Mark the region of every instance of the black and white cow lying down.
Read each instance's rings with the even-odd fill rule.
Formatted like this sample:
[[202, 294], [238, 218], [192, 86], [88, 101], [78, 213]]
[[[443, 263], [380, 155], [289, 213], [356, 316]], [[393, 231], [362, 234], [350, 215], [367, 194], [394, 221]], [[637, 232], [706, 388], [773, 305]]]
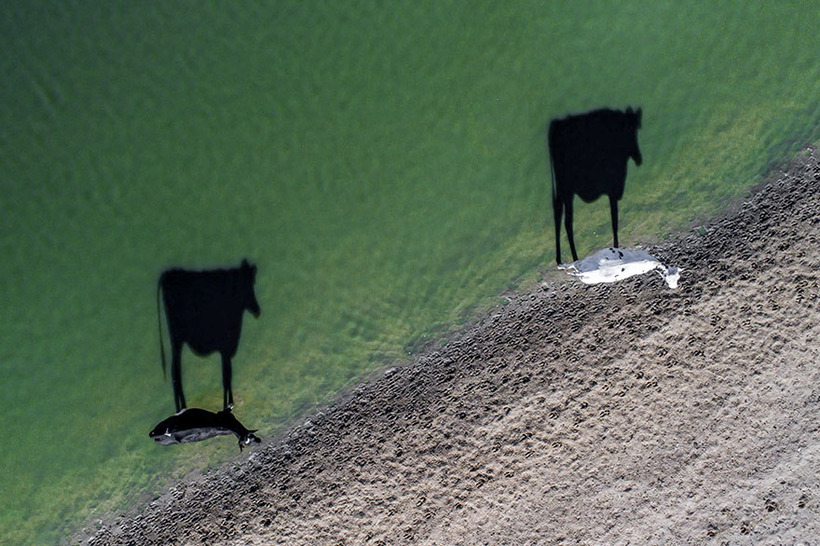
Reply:
[[252, 443], [260, 443], [261, 439], [254, 435], [255, 430], [250, 430], [243, 426], [232, 413], [230, 409], [225, 409], [216, 413], [197, 408], [188, 408], [180, 411], [156, 425], [149, 435], [156, 443], [163, 445], [169, 445], [202, 441], [216, 436], [233, 434], [237, 437], [240, 450]]

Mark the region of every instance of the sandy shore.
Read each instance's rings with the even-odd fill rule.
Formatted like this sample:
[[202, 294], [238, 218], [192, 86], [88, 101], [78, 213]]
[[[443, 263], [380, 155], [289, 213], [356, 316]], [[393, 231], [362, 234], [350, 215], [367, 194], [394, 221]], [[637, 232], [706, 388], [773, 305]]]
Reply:
[[585, 286], [573, 281], [545, 282], [534, 293], [511, 296], [510, 303], [411, 363], [382, 373], [226, 469], [176, 485], [137, 515], [113, 517], [93, 536], [73, 540], [98, 544], [628, 544], [815, 544], [820, 542], [820, 202], [820, 154], [813, 151], [760, 185], [748, 198], [704, 227], [649, 250], [664, 262], [684, 268], [679, 290], [670, 290], [655, 273], [612, 285]]

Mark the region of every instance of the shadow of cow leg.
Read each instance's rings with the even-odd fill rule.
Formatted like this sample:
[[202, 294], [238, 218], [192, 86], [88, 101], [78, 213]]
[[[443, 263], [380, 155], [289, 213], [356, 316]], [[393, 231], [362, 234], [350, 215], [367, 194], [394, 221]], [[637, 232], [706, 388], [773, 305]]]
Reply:
[[183, 392], [181, 372], [181, 361], [182, 343], [176, 342], [172, 342], [172, 366], [171, 370], [172, 376], [172, 381], [176, 411], [178, 412], [182, 409], [187, 407], [186, 404]]
[[574, 243], [573, 222], [573, 200], [574, 196], [570, 196], [564, 203], [565, 215], [565, 226], [570, 246], [571, 252], [573, 257], [573, 261], [577, 261], [578, 257]]
[[614, 196], [610, 195], [609, 197], [611, 213], [611, 217], [614, 240], [614, 247], [619, 249], [618, 236], [618, 205], [617, 200]]
[[222, 364], [223, 386], [223, 410], [233, 406], [232, 383], [232, 367], [231, 356], [226, 353], [222, 353]]
[[561, 265], [560, 233], [561, 220], [563, 204], [562, 200], [558, 197], [554, 195], [553, 200], [554, 217], [555, 227], [556, 256], [557, 265]]

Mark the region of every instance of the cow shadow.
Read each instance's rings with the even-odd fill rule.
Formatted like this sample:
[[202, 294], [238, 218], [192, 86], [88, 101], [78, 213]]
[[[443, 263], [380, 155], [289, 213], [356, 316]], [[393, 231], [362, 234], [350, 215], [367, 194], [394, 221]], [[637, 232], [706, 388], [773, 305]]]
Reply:
[[222, 360], [223, 410], [233, 407], [232, 378], [232, 360], [237, 351], [240, 339], [243, 317], [246, 310], [257, 318], [261, 312], [254, 290], [257, 267], [244, 260], [238, 268], [195, 271], [176, 268], [164, 271], [159, 278], [157, 289], [157, 312], [163, 374], [167, 370], [160, 308], [160, 296], [164, 305], [172, 355], [171, 375], [175, 405], [178, 412], [187, 407], [183, 391], [181, 362], [183, 345], [187, 344], [196, 355], [205, 356], [215, 352], [220, 353]]
[[609, 200], [614, 243], [614, 247], [618, 248], [618, 203], [624, 192], [628, 160], [632, 159], [638, 167], [642, 164], [642, 156], [638, 145], [637, 132], [641, 127], [642, 110], [629, 107], [624, 111], [605, 108], [550, 120], [547, 133], [547, 144], [552, 182], [553, 208], [555, 225], [556, 261], [561, 265], [560, 230], [562, 215], [565, 219], [565, 227], [574, 262], [578, 260], [573, 234], [573, 196], [578, 195], [585, 203], [591, 203], [603, 195], [607, 195]]

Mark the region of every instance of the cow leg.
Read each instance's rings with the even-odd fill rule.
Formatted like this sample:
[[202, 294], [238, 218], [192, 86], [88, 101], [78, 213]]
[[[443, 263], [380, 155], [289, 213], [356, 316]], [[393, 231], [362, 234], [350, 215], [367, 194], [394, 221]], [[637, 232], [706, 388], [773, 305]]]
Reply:
[[609, 197], [611, 212], [611, 216], [612, 226], [614, 238], [614, 247], [619, 249], [618, 236], [618, 206], [617, 199], [613, 196], [610, 195]]
[[223, 409], [232, 408], [234, 404], [232, 392], [232, 368], [231, 357], [226, 353], [222, 353], [222, 363], [223, 385]]
[[172, 375], [172, 382], [176, 411], [178, 412], [182, 409], [187, 407], [186, 404], [183, 392], [181, 372], [181, 361], [182, 343], [172, 342], [172, 367], [171, 371]]
[[560, 233], [560, 228], [562, 213], [562, 208], [563, 204], [560, 198], [554, 195], [553, 200], [554, 217], [555, 227], [556, 253], [556, 260], [558, 265], [561, 265]]
[[564, 203], [565, 215], [565, 227], [567, 234], [573, 258], [573, 261], [577, 261], [578, 257], [574, 243], [573, 224], [573, 200], [574, 196], [570, 196]]

